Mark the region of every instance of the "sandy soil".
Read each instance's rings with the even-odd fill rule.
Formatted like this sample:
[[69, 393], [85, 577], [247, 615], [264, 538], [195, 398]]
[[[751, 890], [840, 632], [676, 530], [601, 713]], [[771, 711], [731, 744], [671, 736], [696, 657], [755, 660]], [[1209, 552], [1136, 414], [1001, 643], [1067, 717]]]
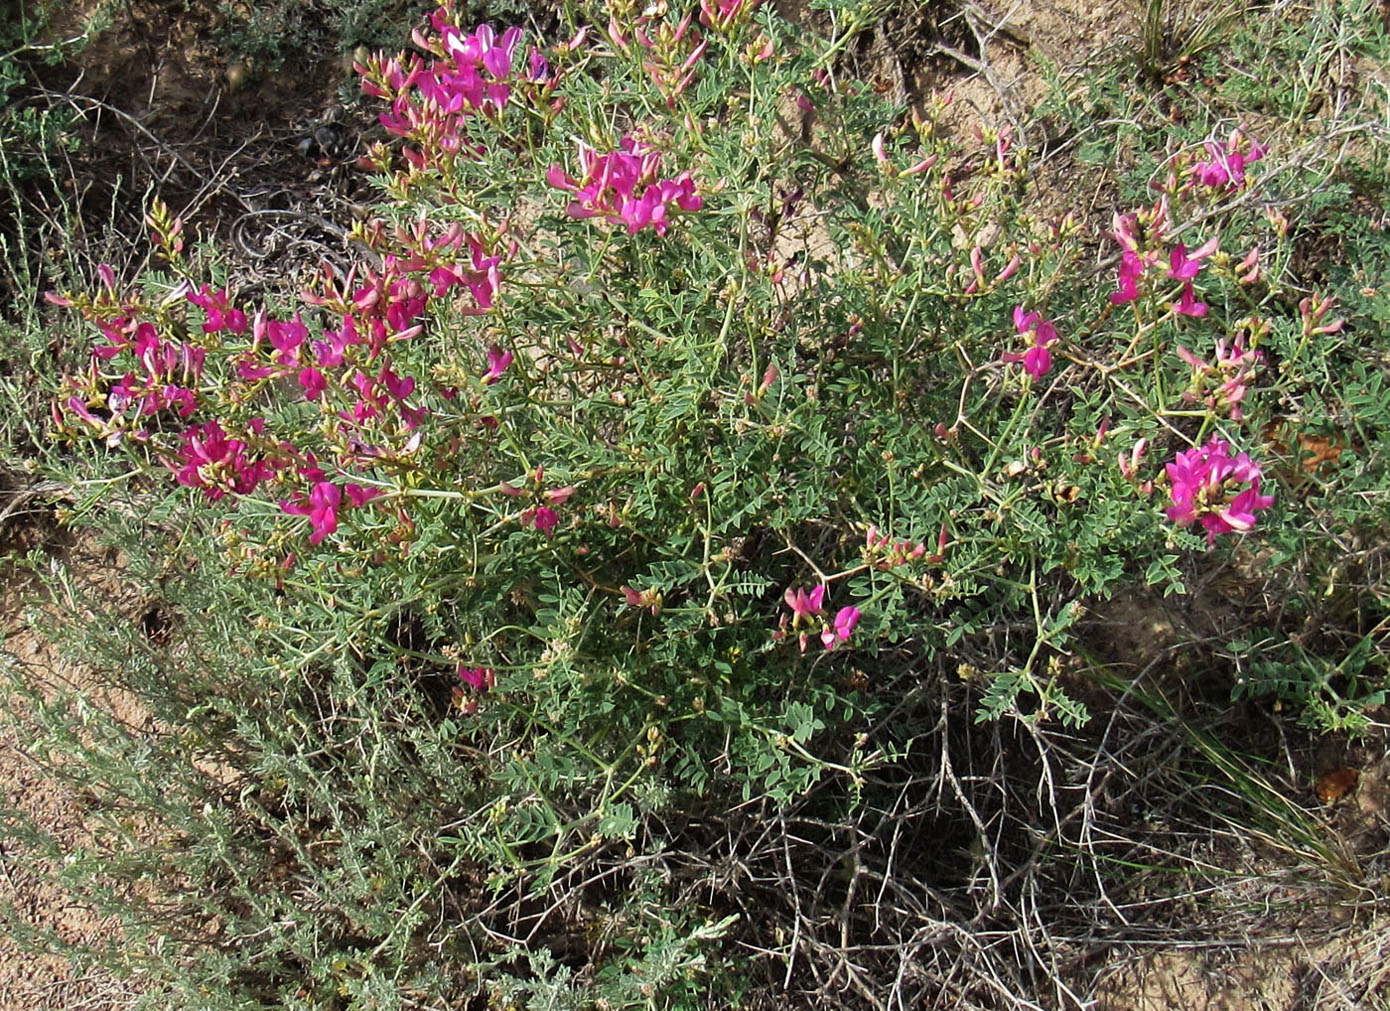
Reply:
[[[135, 991], [130, 984], [100, 970], [85, 971], [58, 955], [35, 954], [24, 949], [6, 932], [0, 935], [0, 1011], [39, 1011], [82, 1008], [97, 1011], [127, 1007]], [[0, 784], [8, 803], [69, 851], [90, 841], [83, 800], [50, 777], [20, 745], [20, 732], [29, 723], [27, 701], [8, 694], [0, 705]], [[79, 946], [107, 939], [116, 927], [51, 883], [60, 867], [22, 845], [6, 839], [0, 834], [0, 905], [12, 906], [17, 921], [38, 931], [51, 932], [61, 944]], [[10, 566], [0, 570], [0, 663], [15, 665], [27, 682], [50, 694], [60, 687], [82, 690], [94, 686], [90, 672], [65, 660], [51, 642], [31, 626], [28, 603], [38, 592], [35, 580], [19, 578]], [[113, 569], [91, 554], [76, 549], [70, 554], [78, 586], [90, 593], [110, 593]], [[42, 605], [50, 617], [63, 617], [60, 605]]]

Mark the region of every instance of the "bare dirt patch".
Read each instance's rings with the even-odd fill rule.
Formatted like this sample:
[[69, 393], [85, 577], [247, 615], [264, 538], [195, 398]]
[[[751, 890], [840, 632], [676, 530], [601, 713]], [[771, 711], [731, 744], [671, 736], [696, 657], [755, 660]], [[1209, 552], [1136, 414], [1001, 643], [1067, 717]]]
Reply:
[[[22, 822], [52, 839], [67, 855], [91, 846], [95, 839], [84, 813], [90, 800], [70, 790], [32, 757], [22, 742], [33, 730], [29, 700], [6, 690], [0, 705], [0, 786], [5, 792], [6, 807], [16, 812]], [[117, 927], [56, 884], [62, 873], [61, 861], [15, 840], [8, 830], [0, 838], [0, 906], [8, 907], [18, 925], [40, 937], [47, 935], [68, 951], [105, 944]], [[116, 1009], [128, 1006], [137, 989], [103, 969], [84, 969], [59, 954], [36, 953], [7, 932], [0, 933], [0, 1007], [10, 1011], [38, 1011], [56, 1008]], [[28, 684], [49, 695], [58, 689], [85, 690], [95, 686], [91, 672], [66, 660], [50, 638], [33, 627], [28, 616], [39, 587], [33, 577], [21, 577], [12, 564], [0, 568], [0, 663], [14, 666]], [[110, 561], [86, 545], [73, 550], [70, 563], [75, 584], [85, 593], [106, 595], [120, 590]], [[142, 722], [143, 716], [131, 702], [98, 695], [128, 722]], [[51, 619], [62, 621], [65, 614], [75, 618], [70, 602], [52, 601], [44, 605]], [[24, 535], [11, 529], [12, 538]]]
[[[370, 186], [364, 174], [353, 169], [362, 131], [374, 122], [358, 104], [349, 59], [304, 55], [280, 68], [258, 68], [219, 49], [218, 34], [225, 16], [212, 0], [136, 0], [119, 6], [88, 1], [63, 8], [47, 32], [55, 39], [89, 38], [67, 65], [39, 70], [39, 81], [20, 95], [24, 104], [71, 118], [70, 134], [81, 143], [56, 161], [59, 191], [34, 201], [35, 216], [48, 221], [51, 239], [35, 263], [57, 282], [69, 271], [90, 277], [98, 257], [131, 275], [147, 263], [148, 252], [132, 239], [145, 233], [144, 217], [151, 191], [239, 262], [238, 276], [248, 285], [344, 257], [348, 224], [363, 213]], [[90, 24], [107, 25], [92, 35]]]

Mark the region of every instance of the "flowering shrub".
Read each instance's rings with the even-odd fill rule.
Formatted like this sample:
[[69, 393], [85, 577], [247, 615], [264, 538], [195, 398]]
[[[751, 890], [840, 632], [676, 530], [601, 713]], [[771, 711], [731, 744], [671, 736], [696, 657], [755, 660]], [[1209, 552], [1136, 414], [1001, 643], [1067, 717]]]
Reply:
[[[151, 211], [152, 240], [183, 280], [159, 292], [124, 287], [106, 270], [99, 291], [53, 296], [84, 314], [101, 336], [87, 371], [69, 378], [54, 415], [63, 432], [143, 449], [220, 507], [237, 535], [234, 569], [272, 574], [312, 564], [316, 582], [362, 566], [416, 566], [425, 607], [449, 607], [452, 638], [537, 711], [573, 707], [572, 693], [589, 694], [605, 646], [581, 632], [596, 616], [634, 606], [652, 612], [632, 629], [646, 656], [613, 683], [621, 696], [658, 662], [676, 677], [655, 695], [761, 722], [746, 708], [753, 670], [796, 670], [813, 637], [838, 656], [891, 657], [899, 649], [959, 642], [1015, 606], [1020, 584], [985, 572], [1066, 572], [1078, 593], [1096, 593], [1199, 521], [1208, 537], [1249, 533], [1272, 502], [1238, 427], [1189, 449], [1215, 423], [1244, 424], [1274, 323], [1249, 314], [1228, 325], [1224, 304], [1258, 285], [1265, 258], [1255, 246], [1236, 267], [1222, 250], [1246, 224], [1215, 228], [1195, 247], [1177, 236], [1175, 209], [1254, 185], [1265, 148], [1242, 132], [1174, 159], [1152, 207], [1114, 213], [1120, 284], [1098, 307], [1078, 268], [1086, 234], [1071, 218], [1033, 223], [1002, 199], [1025, 178], [1025, 159], [1006, 135], [988, 135], [977, 155], [938, 146], [928, 121], [885, 129], [871, 98], [838, 88], [763, 25], [757, 47], [742, 45], [748, 8], [734, 3], [702, 12], [707, 32], [649, 14], [547, 49], [515, 29], [466, 28], [443, 6], [414, 40], [424, 55], [375, 56], [359, 68], [386, 130], [404, 139], [399, 162], [381, 145], [370, 156], [386, 191], [414, 201], [357, 230], [368, 255], [344, 278], [326, 270], [290, 310], [250, 305], [199, 278], [165, 209]], [[843, 136], [879, 166], [875, 204], [786, 140], [764, 141], [783, 152], [740, 170], [736, 127], [709, 129], [739, 101], [719, 77], [735, 68], [753, 77], [765, 102], [789, 91], [810, 108], [838, 105], [864, 132]], [[592, 101], [619, 82], [647, 82], [667, 101], [630, 108], [631, 127], [602, 143]], [[1074, 719], [1082, 715], [1040, 668], [1022, 667], [981, 711], [997, 715], [1025, 688]], [[468, 592], [435, 600], [451, 554], [476, 558]], [[1188, 350], [1184, 318], [1217, 335], [1215, 365]], [[1156, 400], [1134, 400], [1117, 381], [1140, 366], [1153, 375]], [[1066, 606], [1039, 625], [1040, 645], [1065, 648]], [[1031, 386], [982, 381], [993, 364], [1020, 364]], [[674, 767], [701, 789], [698, 732]], [[275, 505], [284, 519], [267, 527], [236, 504], [252, 498]], [[694, 643], [723, 676], [684, 680]], [[1096, 449], [1124, 436], [1135, 446], [1116, 468]], [[1180, 403], [1162, 392], [1185, 363], [1193, 373]], [[1175, 460], [1151, 476], [1140, 472], [1163, 441]], [[1166, 513], [1146, 498], [1157, 481], [1173, 498]], [[551, 607], [514, 604], [548, 585]], [[896, 148], [916, 146], [909, 169], [895, 170]], [[809, 696], [834, 699], [834, 686], [819, 677]], [[922, 537], [940, 527], [938, 550], [927, 558]], [[1010, 316], [1022, 348], [997, 336]], [[811, 252], [825, 228], [836, 255]], [[1123, 305], [1133, 321], [1117, 330], [1109, 315]], [[1064, 341], [1056, 317], [1090, 345]], [[871, 531], [857, 562], [849, 545]], [[891, 544], [880, 527], [910, 532]]]
[[[385, 196], [376, 220], [356, 226], [359, 260], [347, 273], [325, 267], [296, 301], [257, 305], [183, 246], [180, 223], [155, 204], [150, 236], [169, 273], [53, 295], [91, 324], [91, 360], [65, 378], [52, 415], [59, 437], [93, 441], [188, 490], [181, 507], [214, 547], [220, 572], [285, 602], [254, 634], [285, 683], [331, 684], [344, 713], [363, 695], [427, 697], [394, 727], [457, 773], [459, 817], [429, 856], [438, 865], [468, 864], [496, 895], [514, 886], [544, 892], [564, 866], [665, 833], [661, 819], [680, 803], [791, 802], [826, 777], [844, 776], [850, 796], [876, 767], [908, 752], [916, 730], [881, 717], [952, 669], [978, 686], [977, 717], [1084, 722], [1087, 710], [1063, 689], [1084, 609], [1127, 582], [1178, 592], [1207, 551], [1230, 556], [1302, 507], [1271, 457], [1269, 426], [1288, 421], [1269, 387], [1345, 324], [1324, 293], [1292, 297], [1287, 219], [1261, 196], [1261, 173], [1277, 156], [1242, 131], [1168, 156], [1142, 206], [1115, 208], [1109, 233], [1071, 213], [1040, 219], [1025, 204], [1028, 156], [1006, 133], [981, 131], [978, 145], [946, 145], [931, 118], [895, 115], [871, 91], [839, 79], [766, 8], [724, 0], [695, 9], [612, 10], [559, 44], [460, 21], [448, 4], [414, 37], [419, 54], [375, 55], [358, 68], [390, 136], [365, 157]], [[808, 133], [771, 126], [794, 108]], [[648, 909], [631, 937], [660, 936]], [[1099, 248], [1116, 272], [1090, 270]]]

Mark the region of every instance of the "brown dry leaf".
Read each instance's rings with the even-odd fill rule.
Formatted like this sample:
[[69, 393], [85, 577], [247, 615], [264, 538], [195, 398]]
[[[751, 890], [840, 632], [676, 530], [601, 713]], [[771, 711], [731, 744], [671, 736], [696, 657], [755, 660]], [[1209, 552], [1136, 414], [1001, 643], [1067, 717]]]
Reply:
[[1329, 472], [1335, 467], [1342, 453], [1353, 446], [1350, 439], [1345, 432], [1336, 432], [1326, 435], [1296, 432], [1293, 421], [1267, 423], [1261, 434], [1279, 456], [1287, 456], [1293, 453], [1292, 446], [1296, 444], [1301, 473], [1296, 470], [1285, 472], [1289, 482], [1296, 482], [1305, 475], [1315, 476]]
[[1359, 782], [1360, 774], [1358, 770], [1350, 768], [1327, 771], [1319, 777], [1315, 784], [1315, 791], [1321, 803], [1328, 805], [1335, 804], [1355, 788]]
[[1347, 447], [1347, 437], [1343, 434], [1338, 434], [1331, 437], [1305, 434], [1299, 436], [1300, 456], [1304, 470], [1311, 474], [1317, 474], [1324, 463], [1335, 464], [1342, 453]]

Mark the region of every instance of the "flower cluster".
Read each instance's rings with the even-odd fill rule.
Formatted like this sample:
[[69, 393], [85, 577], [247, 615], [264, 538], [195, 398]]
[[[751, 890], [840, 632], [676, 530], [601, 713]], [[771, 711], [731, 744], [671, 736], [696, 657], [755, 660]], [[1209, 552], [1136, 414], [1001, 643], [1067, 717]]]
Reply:
[[883, 571], [914, 561], [924, 559], [930, 563], [937, 564], [944, 560], [948, 536], [948, 527], [943, 522], [938, 538], [937, 553], [928, 556], [926, 542], [920, 541], [915, 544], [905, 540], [895, 540], [887, 534], [881, 532], [876, 524], [870, 524], [867, 529], [863, 556], [866, 563]]
[[[532, 526], [549, 538], [560, 521], [555, 507], [563, 506], [577, 490], [575, 484], [547, 490], [544, 486], [544, 467], [537, 467], [532, 479], [536, 491], [531, 494], [532, 504], [521, 512], [520, 521], [523, 526]], [[500, 482], [497, 490], [509, 497], [523, 497], [528, 493], [516, 484]]]
[[[445, 6], [431, 15], [432, 36], [416, 30], [413, 41], [436, 58], [427, 62], [417, 55], [390, 57], [378, 54], [354, 68], [362, 75], [362, 92], [390, 102], [390, 110], [379, 115], [380, 122], [389, 132], [408, 141], [402, 154], [415, 169], [446, 168], [459, 156], [476, 157], [482, 150], [468, 135], [468, 121], [480, 115], [495, 119], [501, 116], [512, 94], [514, 57], [523, 33], [519, 27], [508, 28], [500, 37], [486, 24], [465, 35], [455, 24], [452, 12]], [[535, 74], [549, 73], [537, 51], [531, 60]]]
[[884, 570], [926, 557], [926, 542], [919, 542], [914, 545], [910, 541], [894, 540], [888, 535], [881, 533], [876, 525], [870, 524], [867, 530], [864, 554], [865, 560]]
[[744, 19], [756, 8], [758, 0], [700, 0], [700, 22], [707, 27], [722, 32], [728, 32]]
[[1149, 443], [1148, 438], [1138, 438], [1128, 453], [1121, 452], [1117, 460], [1119, 469], [1124, 479], [1134, 485], [1140, 493], [1147, 496], [1153, 492], [1153, 480], [1140, 478], [1139, 469], [1147, 450]]
[[[184, 285], [156, 306], [117, 291], [113, 270], [104, 266], [98, 271], [104, 285], [98, 296], [52, 296], [51, 301], [78, 308], [103, 336], [84, 375], [67, 379], [54, 413], [60, 429], [71, 430], [71, 422], [114, 445], [128, 436], [145, 442], [175, 419], [185, 422], [176, 445], [160, 455], [179, 483], [202, 490], [211, 499], [250, 494], [267, 481], [278, 485], [283, 512], [308, 517], [314, 545], [336, 531], [341, 510], [365, 504], [376, 496], [350, 480], [355, 475], [409, 455], [420, 441], [416, 432], [430, 412], [417, 398], [417, 379], [399, 372], [392, 360], [393, 347], [421, 333], [421, 320], [433, 300], [452, 299], [459, 314], [484, 313], [494, 304], [500, 282], [502, 234], [465, 233], [456, 222], [441, 232], [424, 221], [388, 230], [380, 222], [359, 231], [360, 237], [378, 256], [378, 266], [357, 265], [343, 277], [328, 268], [302, 299], [319, 310], [322, 328], [312, 331], [300, 310], [279, 319], [263, 308], [251, 313], [235, 304], [226, 290]], [[333, 460], [325, 467], [308, 448], [271, 436], [260, 417], [243, 424], [229, 420], [270, 381], [292, 378], [306, 399], [318, 405]], [[497, 381], [511, 356], [493, 348], [481, 383]], [[225, 363], [222, 371], [204, 376], [210, 353]], [[201, 328], [182, 311], [182, 305], [201, 311]], [[166, 332], [191, 333], [189, 340], [176, 341], [160, 335]]]
[[871, 149], [880, 170], [886, 176], [892, 178], [907, 177], [919, 174], [933, 167], [939, 159], [939, 155], [933, 154], [919, 160], [907, 168], [900, 170], [896, 168], [889, 154], [886, 149], [884, 132], [878, 132], [871, 141]]
[[557, 164], [550, 167], [546, 177], [551, 185], [575, 194], [575, 198], [568, 206], [568, 214], [575, 219], [598, 217], [626, 225], [630, 235], [650, 226], [661, 237], [669, 229], [671, 208], [691, 212], [699, 210], [703, 202], [688, 171], [672, 179], [660, 177], [662, 158], [660, 153], [628, 135], [622, 139], [619, 150], [602, 156], [581, 141], [578, 146], [579, 179], [572, 178]]
[[1021, 363], [1027, 373], [1035, 379], [1041, 379], [1052, 368], [1052, 360], [1049, 348], [1059, 340], [1053, 321], [1042, 318], [1039, 312], [1025, 312], [1021, 305], [1015, 307], [1013, 317], [1016, 332], [1027, 339], [1028, 351], [1021, 353], [1007, 352], [1002, 356], [1005, 363]]
[[1247, 532], [1255, 525], [1258, 511], [1270, 507], [1275, 499], [1260, 494], [1261, 469], [1245, 452], [1231, 456], [1229, 444], [1216, 436], [1203, 445], [1179, 454], [1167, 467], [1172, 505], [1167, 510], [1168, 517], [1184, 528], [1198, 522], [1205, 528], [1210, 546], [1220, 533]]
[[461, 662], [456, 667], [458, 682], [451, 690], [451, 701], [468, 716], [477, 713], [481, 697], [487, 693], [496, 683], [495, 671], [491, 668], [483, 667], [470, 667]]
[[652, 587], [639, 591], [624, 583], [620, 588], [626, 603], [630, 606], [641, 609], [647, 609], [654, 617], [660, 615], [663, 605], [663, 595], [658, 588]]
[[1208, 159], [1194, 163], [1191, 171], [1195, 182], [1212, 189], [1223, 190], [1236, 190], [1245, 184], [1247, 166], [1262, 159], [1266, 152], [1265, 148], [1252, 138], [1248, 138], [1240, 128], [1232, 132], [1225, 145], [1213, 140], [1206, 141], [1204, 145]]
[[1196, 301], [1193, 280], [1201, 270], [1202, 260], [1216, 251], [1217, 240], [1211, 239], [1189, 257], [1185, 246], [1182, 242], [1175, 245], [1170, 254], [1170, 266], [1167, 277], [1183, 282], [1180, 300], [1171, 306], [1175, 313], [1196, 317], [1205, 315], [1208, 308], [1205, 303]]
[[1161, 261], [1161, 253], [1156, 250], [1165, 241], [1167, 229], [1170, 225], [1168, 200], [1164, 196], [1152, 209], [1114, 215], [1112, 235], [1122, 248], [1119, 276], [1119, 290], [1110, 295], [1111, 304], [1123, 304], [1139, 299], [1138, 282], [1147, 270]]
[[[1269, 330], [1267, 324], [1251, 319], [1238, 324], [1236, 335], [1229, 343], [1224, 339], [1217, 340], [1215, 363], [1209, 363], [1184, 347], [1178, 346], [1175, 353], [1193, 369], [1193, 375], [1190, 387], [1184, 394], [1184, 399], [1191, 403], [1202, 402], [1211, 410], [1224, 410], [1233, 421], [1241, 421], [1243, 416], [1241, 404], [1262, 360], [1262, 354], [1253, 347], [1253, 342], [1261, 332]], [[1252, 347], [1246, 347], [1246, 338], [1251, 334]]]
[[[1170, 226], [1168, 198], [1164, 196], [1151, 210], [1114, 216], [1113, 236], [1122, 248], [1118, 290], [1110, 295], [1111, 303], [1117, 305], [1132, 302], [1140, 297], [1140, 281], [1151, 268], [1155, 268], [1164, 260], [1163, 249]], [[1189, 254], [1185, 243], [1176, 243], [1168, 253], [1169, 266], [1163, 273], [1166, 278], [1183, 282], [1180, 299], [1171, 306], [1175, 313], [1196, 317], [1205, 315], [1208, 306], [1196, 300], [1193, 281], [1202, 267], [1202, 261], [1217, 251], [1217, 240], [1213, 238]]]
[[219, 333], [225, 330], [235, 335], [244, 334], [248, 324], [247, 317], [243, 311], [231, 305], [224, 288], [214, 292], [205, 284], [196, 292], [191, 292], [186, 295], [189, 302], [203, 309], [207, 317], [203, 327], [203, 332], [209, 334]]
[[[228, 437], [219, 423], [215, 420], [189, 428], [181, 435], [182, 445], [176, 459], [167, 464], [174, 473], [178, 483], [203, 490], [210, 500], [219, 500], [229, 491], [237, 494], [248, 494], [274, 473], [276, 466], [272, 460], [250, 455], [247, 442]], [[264, 433], [264, 422], [258, 418], [251, 421], [252, 432], [258, 434]]]
[[[861, 618], [861, 611], [853, 605], [842, 607], [828, 623], [825, 619], [824, 600], [826, 588], [823, 583], [808, 591], [802, 588], [788, 588], [784, 595], [784, 601], [791, 612], [790, 630], [799, 632], [800, 649], [805, 652], [812, 631], [802, 629], [803, 624], [811, 628], [820, 625], [819, 637], [825, 650], [831, 650], [848, 641]], [[784, 612], [775, 638], [785, 638], [789, 623]]]
[[[678, 97], [687, 89], [694, 79], [697, 66], [709, 45], [708, 40], [700, 38], [700, 31], [692, 29], [692, 14], [688, 13], [675, 25], [664, 19], [665, 7], [654, 5], [635, 18], [629, 26], [637, 41], [643, 48], [642, 64], [650, 79], [665, 99], [668, 108], [674, 108]], [[630, 52], [631, 40], [615, 13], [609, 20], [607, 35], [616, 50], [625, 54]]]
[[[118, 294], [113, 270], [104, 263], [97, 268], [105, 289], [95, 299], [85, 298], [80, 309], [106, 340], [93, 349], [87, 373], [81, 377], [66, 377], [54, 422], [64, 426], [63, 408], [87, 428], [114, 446], [127, 436], [143, 441], [151, 435], [142, 422], [170, 408], [179, 418], [188, 418], [198, 409], [198, 390], [205, 366], [206, 349], [192, 342], [164, 337], [154, 323], [142, 318], [146, 308]], [[189, 303], [211, 306], [204, 333], [214, 333], [232, 327], [246, 328], [245, 315], [228, 307], [225, 292], [210, 293], [206, 285], [199, 293], [183, 292]], [[72, 298], [49, 293], [49, 301], [68, 308], [76, 305]], [[117, 376], [102, 371], [111, 364], [125, 364], [127, 370]]]
[[1303, 337], [1308, 338], [1317, 335], [1327, 335], [1341, 332], [1347, 322], [1341, 317], [1326, 322], [1326, 317], [1335, 305], [1335, 298], [1331, 296], [1324, 296], [1315, 291], [1312, 295], [1301, 299], [1298, 305], [1301, 317]]

